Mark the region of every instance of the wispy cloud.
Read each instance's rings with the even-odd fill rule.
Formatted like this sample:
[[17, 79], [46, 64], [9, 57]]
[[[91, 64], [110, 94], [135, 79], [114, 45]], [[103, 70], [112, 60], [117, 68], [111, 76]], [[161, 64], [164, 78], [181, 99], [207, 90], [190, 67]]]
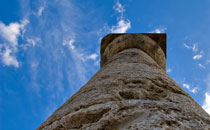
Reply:
[[117, 0], [115, 6], [114, 4], [113, 9], [117, 12], [122, 14], [122, 16], [125, 11], [125, 10], [124, 6], [118, 1], [120, 0]]
[[29, 21], [25, 19], [26, 20], [21, 20], [21, 21], [19, 24], [18, 22], [10, 23], [8, 26], [1, 22], [0, 23], [0, 33], [1, 37], [5, 39], [8, 43], [9, 42], [10, 45], [15, 47], [16, 45], [17, 47], [18, 42], [18, 38], [24, 30], [25, 25], [29, 23]]
[[[86, 30], [99, 30], [101, 26], [97, 27], [89, 22], [85, 21], [94, 21], [93, 23], [95, 24], [97, 21], [92, 20], [93, 17], [89, 17], [88, 14], [90, 12], [84, 12], [80, 10], [76, 3], [68, 0], [58, 1], [46, 2], [44, 6], [42, 5], [38, 5], [35, 10], [31, 9], [29, 3], [23, 2], [24, 11], [27, 10], [32, 12], [27, 13], [28, 17], [27, 18], [32, 22], [27, 26], [27, 30], [25, 34], [25, 40], [23, 41], [34, 47], [26, 50], [24, 54], [26, 58], [24, 65], [29, 65], [30, 77], [30, 84], [27, 86], [32, 86], [29, 91], [36, 89], [36, 91], [40, 96], [44, 96], [38, 91], [44, 91], [48, 95], [52, 95], [53, 97], [53, 102], [56, 102], [55, 99], [61, 99], [60, 95], [63, 95], [67, 97], [72, 94], [87, 82], [88, 77], [94, 72], [97, 71], [99, 63], [99, 53], [91, 48], [91, 45], [87, 39], [90, 39], [90, 33], [94, 38], [90, 40], [92, 42], [98, 35], [87, 32]], [[124, 17], [125, 7], [117, 0], [114, 9], [119, 16], [116, 19], [116, 25], [110, 26], [106, 32], [107, 33], [114, 32], [118, 33], [119, 32], [123, 33], [131, 28], [131, 22]], [[55, 108], [50, 108], [50, 114]], [[96, 67], [91, 67], [93, 64], [98, 66]], [[49, 99], [49, 104], [51, 103], [52, 99]], [[41, 39], [36, 41], [36, 38]], [[45, 81], [42, 80], [47, 78], [47, 80]], [[40, 42], [43, 44], [36, 44]], [[90, 15], [92, 15], [91, 11]], [[25, 45], [23, 48], [27, 46]], [[43, 110], [46, 108], [42, 108]]]
[[65, 40], [63, 43], [64, 47], [66, 45], [72, 50], [76, 49], [75, 48], [74, 44], [75, 40], [73, 39], [71, 39], [68, 41]]
[[[90, 37], [90, 33], [88, 33], [83, 29], [86, 27], [90, 28], [91, 23], [87, 23], [86, 20], [91, 21], [92, 17], [91, 18], [85, 14], [78, 8], [77, 4], [67, 0], [63, 0], [61, 1], [55, 1], [43, 3], [41, 1], [41, 5], [38, 5], [35, 11], [29, 7], [31, 5], [24, 5], [25, 8], [29, 8], [28, 10], [31, 10], [29, 18], [33, 19], [29, 25], [30, 30], [25, 33], [26, 41], [29, 45], [36, 46], [25, 51], [27, 59], [26, 64], [30, 64], [31, 62], [36, 61], [39, 63], [38, 68], [40, 69], [33, 69], [33, 67], [30, 67], [32, 76], [31, 77], [31, 83], [33, 83], [35, 87], [43, 88], [43, 90], [53, 94], [52, 90], [56, 90], [56, 98], [59, 98], [60, 93], [64, 94], [63, 89], [72, 90], [69, 92], [73, 93], [87, 81], [88, 76], [91, 72], [95, 72], [97, 67], [91, 68], [91, 66], [99, 59], [98, 55], [95, 51], [86, 49], [84, 45], [88, 45], [90, 49], [91, 44], [86, 43]], [[45, 81], [46, 87], [40, 85], [42, 81], [42, 77], [44, 78], [41, 73], [44, 73], [40, 70], [45, 70], [45, 75], [48, 75], [48, 81]], [[97, 34], [92, 34], [91, 33], [92, 37], [97, 36]], [[38, 16], [42, 16], [44, 13], [44, 17], [36, 17]], [[73, 83], [76, 79], [77, 83]], [[41, 44], [36, 44], [40, 42]]]
[[7, 46], [6, 48], [2, 54], [2, 60], [5, 65], [10, 66], [11, 66], [11, 65], [15, 67], [19, 67], [19, 62], [17, 60], [15, 55], [13, 54], [11, 53], [13, 53], [11, 48], [10, 50]]
[[193, 44], [192, 48], [193, 52], [197, 52], [198, 50], [198, 48], [196, 44]]
[[187, 83], [183, 83], [183, 87], [187, 89], [189, 91], [193, 93], [197, 93], [198, 89], [197, 87], [191, 88], [192, 87], [188, 84]]
[[87, 55], [87, 59], [96, 60], [98, 56], [96, 53], [94, 53], [88, 56]]
[[30, 22], [28, 20], [24, 19], [23, 21], [22, 19], [20, 23], [17, 22], [11, 23], [8, 25], [3, 24], [5, 23], [0, 22], [0, 36], [4, 42], [3, 43], [1, 51], [1, 55], [2, 63], [7, 66], [10, 66], [19, 67], [19, 63], [15, 55], [18, 50], [18, 37], [20, 37], [24, 34], [25, 30], [25, 26]]
[[75, 63], [76, 71], [78, 74], [80, 81], [81, 82], [83, 83], [88, 80], [87, 79], [86, 74], [87, 72], [85, 68], [85, 64], [87, 64], [87, 60], [91, 60], [96, 61], [96, 60], [98, 56], [96, 53], [91, 54], [89, 55], [84, 51], [80, 48], [78, 48], [73, 44], [76, 43], [75, 39], [72, 39], [72, 38], [68, 40], [64, 40], [63, 45], [68, 47], [74, 62]]
[[202, 58], [204, 56], [202, 54], [198, 54], [194, 56], [193, 57], [194, 60], [198, 60]]
[[39, 17], [42, 16], [44, 10], [44, 6], [41, 6], [38, 10], [37, 14]]
[[[29, 82], [24, 88], [36, 94], [36, 96], [31, 96], [31, 98], [42, 98], [44, 92], [48, 101], [46, 106], [42, 107], [41, 105], [40, 109], [45, 110], [47, 105], [50, 106], [50, 104], [54, 103], [56, 107], [49, 107], [49, 115], [57, 108], [57, 105], [61, 105], [61, 100], [64, 102], [70, 96], [83, 85], [87, 82], [87, 76], [92, 70], [89, 64], [84, 61], [88, 55], [84, 55], [83, 51], [85, 51], [84, 46], [78, 45], [86, 38], [85, 36], [89, 37], [89, 33], [83, 32], [82, 28], [88, 26], [86, 21], [88, 16], [84, 15], [82, 11], [71, 1], [67, 0], [57, 1], [58, 0], [44, 3], [41, 1], [37, 1], [33, 3], [37, 6], [32, 9], [30, 4], [27, 0], [23, 0], [21, 4], [23, 8], [23, 11], [27, 10], [26, 18], [31, 22], [27, 26], [27, 30], [24, 34], [24, 40], [21, 39], [21, 43], [18, 44], [19, 54], [24, 54], [24, 60], [20, 61], [22, 66], [27, 67], [24, 71], [28, 72], [28, 78]], [[43, 112], [43, 116], [47, 113]], [[21, 32], [19, 37], [22, 37]], [[90, 52], [91, 55], [94, 52]], [[80, 43], [77, 42], [80, 40]]]
[[[193, 43], [192, 45], [189, 45], [185, 43], [183, 44], [185, 48], [192, 51], [194, 55], [193, 57], [192, 55], [192, 59], [196, 61], [200, 61], [200, 59], [201, 59], [205, 56], [203, 51], [201, 50], [199, 53], [198, 49], [199, 51], [197, 43]], [[200, 69], [205, 69], [206, 64], [209, 64], [207, 63], [196, 63]]]
[[184, 42], [184, 47], [188, 49], [191, 49], [191, 46], [190, 46], [185, 43]]
[[163, 27], [159, 27], [150, 32], [151, 33], [166, 33], [164, 32], [168, 29], [167, 28], [162, 26]]
[[88, 60], [96, 60], [98, 56], [98, 54], [94, 53], [89, 55], [84, 51], [83, 51], [80, 49], [75, 47], [74, 42], [75, 44], [75, 40], [73, 39], [69, 39], [71, 40], [64, 40], [63, 45], [63, 46], [67, 46], [72, 54], [73, 54], [74, 57], [77, 57], [77, 59], [83, 61], [81, 62], [86, 62]]
[[121, 4], [119, 0], [117, 0], [115, 6], [114, 4], [113, 9], [118, 13], [120, 13], [120, 17], [117, 17], [117, 25], [114, 25], [112, 26], [110, 31], [112, 32], [110, 33], [124, 33], [131, 28], [131, 23], [129, 19], [125, 19], [124, 16], [125, 9], [123, 5]]
[[190, 49], [194, 52], [197, 52], [198, 50], [197, 44], [193, 44], [192, 46], [188, 45], [185, 43], [184, 42], [184, 47], [188, 49]]
[[112, 26], [111, 31], [113, 33], [124, 33], [129, 29], [131, 28], [131, 24], [129, 20], [127, 20], [125, 21], [124, 19], [120, 19], [122, 20], [118, 21], [117, 26]]
[[198, 64], [199, 68], [204, 69], [205, 69], [205, 66], [202, 64], [200, 63]]
[[68, 47], [70, 52], [71, 52], [72, 56], [75, 60], [75, 63], [77, 59], [77, 61], [80, 60], [84, 62], [86, 60], [85, 56], [79, 49], [75, 48], [74, 42], [75, 44], [75, 39], [72, 38], [68, 40], [64, 40], [62, 44], [64, 45], [62, 46], [67, 46]]
[[27, 43], [31, 45], [28, 46], [36, 46], [38, 42], [41, 42], [41, 39], [37, 37], [33, 38], [26, 38]]
[[204, 102], [202, 106], [205, 111], [210, 115], [210, 94], [206, 92], [205, 94], [205, 98]]
[[173, 70], [170, 68], [169, 67], [166, 71], [167, 73], [171, 73]]

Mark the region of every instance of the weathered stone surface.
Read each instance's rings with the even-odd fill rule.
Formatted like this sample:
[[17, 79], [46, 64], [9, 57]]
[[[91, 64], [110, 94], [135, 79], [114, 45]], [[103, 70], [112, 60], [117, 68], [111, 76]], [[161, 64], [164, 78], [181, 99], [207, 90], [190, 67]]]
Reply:
[[166, 62], [165, 54], [164, 53], [159, 45], [153, 40], [149, 37], [145, 35], [133, 34], [128, 34], [126, 35], [120, 35], [112, 40], [109, 44], [106, 44], [106, 48], [105, 48], [101, 57], [101, 67], [104, 67], [102, 66], [114, 56], [112, 55], [114, 55], [123, 50], [131, 48], [137, 48], [142, 50], [152, 57], [161, 68], [165, 70]]
[[[140, 34], [134, 34], [138, 36], [133, 36], [133, 34], [128, 34], [124, 35], [113, 35], [110, 43], [104, 45], [102, 55], [107, 57], [106, 60], [102, 60], [102, 67], [88, 82], [85, 86], [84, 86], [68, 100], [45, 121], [37, 130], [74, 130], [78, 129], [87, 130], [151, 130], [210, 130], [210, 117], [187, 93], [166, 74], [164, 70], [165, 66], [165, 57], [162, 56], [164, 53], [158, 45], [157, 49], [150, 49], [153, 45], [157, 46], [156, 42], [147, 36]], [[122, 49], [119, 49], [118, 40], [122, 43]], [[144, 43], [148, 43], [150, 45], [144, 45]], [[129, 39], [127, 40], [121, 40], [123, 39]], [[137, 43], [132, 43], [137, 41]]]

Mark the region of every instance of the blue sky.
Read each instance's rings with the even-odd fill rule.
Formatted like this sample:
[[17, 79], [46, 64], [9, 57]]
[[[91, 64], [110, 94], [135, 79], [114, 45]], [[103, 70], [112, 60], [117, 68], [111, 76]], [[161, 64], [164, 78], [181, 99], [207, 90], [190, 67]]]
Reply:
[[167, 73], [182, 87], [210, 114], [210, 12], [210, 0], [204, 0], [200, 1], [196, 0], [178, 0], [174, 1], [162, 0], [88, 0], [38, 0], [34, 1], [24, 0], [1, 0], [0, 3], [0, 130], [34, 130], [50, 115], [95, 74], [99, 70], [100, 54], [99, 56], [101, 38], [111, 32], [118, 33], [122, 33], [126, 32], [131, 33], [167, 33]]

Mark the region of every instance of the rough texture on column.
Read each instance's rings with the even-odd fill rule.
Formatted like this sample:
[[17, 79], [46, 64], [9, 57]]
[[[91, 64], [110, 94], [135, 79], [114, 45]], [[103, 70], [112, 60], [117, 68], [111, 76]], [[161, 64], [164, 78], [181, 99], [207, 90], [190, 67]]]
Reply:
[[85, 85], [50, 116], [37, 130], [77, 130], [75, 129], [87, 130], [150, 130], [154, 129], [159, 130], [210, 130], [210, 117], [185, 91], [167, 75], [165, 71], [166, 59], [166, 34], [109, 34], [102, 40], [101, 49], [101, 68]]
[[[165, 70], [166, 64], [166, 55], [160, 47], [165, 48], [166, 44], [166, 41], [164, 45], [160, 40], [159, 39], [159, 43], [162, 43], [162, 46], [159, 45], [161, 44], [157, 44], [154, 40], [149, 37], [145, 35], [135, 34], [129, 34], [125, 35], [119, 34], [112, 34], [107, 36], [102, 40], [101, 51], [101, 67], [108, 61], [112, 58], [112, 56], [118, 53], [123, 50], [131, 48], [135, 48], [140, 49], [145, 52], [154, 59], [159, 66], [163, 69]], [[113, 35], [118, 36], [114, 38], [113, 39]], [[161, 37], [160, 33], [157, 37]], [[167, 35], [162, 35], [162, 37], [166, 36]], [[108, 41], [106, 40], [109, 39]]]

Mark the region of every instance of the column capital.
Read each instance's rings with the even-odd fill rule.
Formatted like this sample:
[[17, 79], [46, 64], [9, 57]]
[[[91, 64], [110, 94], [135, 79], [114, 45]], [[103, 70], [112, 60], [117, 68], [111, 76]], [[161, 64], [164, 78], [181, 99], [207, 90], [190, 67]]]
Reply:
[[165, 70], [166, 66], [166, 34], [162, 33], [163, 34], [142, 33], [127, 33], [125, 34], [109, 34], [102, 39], [101, 44], [101, 67], [109, 60], [110, 60], [112, 56], [125, 49], [134, 48], [140, 49], [145, 52], [154, 59], [159, 66], [163, 69]]

